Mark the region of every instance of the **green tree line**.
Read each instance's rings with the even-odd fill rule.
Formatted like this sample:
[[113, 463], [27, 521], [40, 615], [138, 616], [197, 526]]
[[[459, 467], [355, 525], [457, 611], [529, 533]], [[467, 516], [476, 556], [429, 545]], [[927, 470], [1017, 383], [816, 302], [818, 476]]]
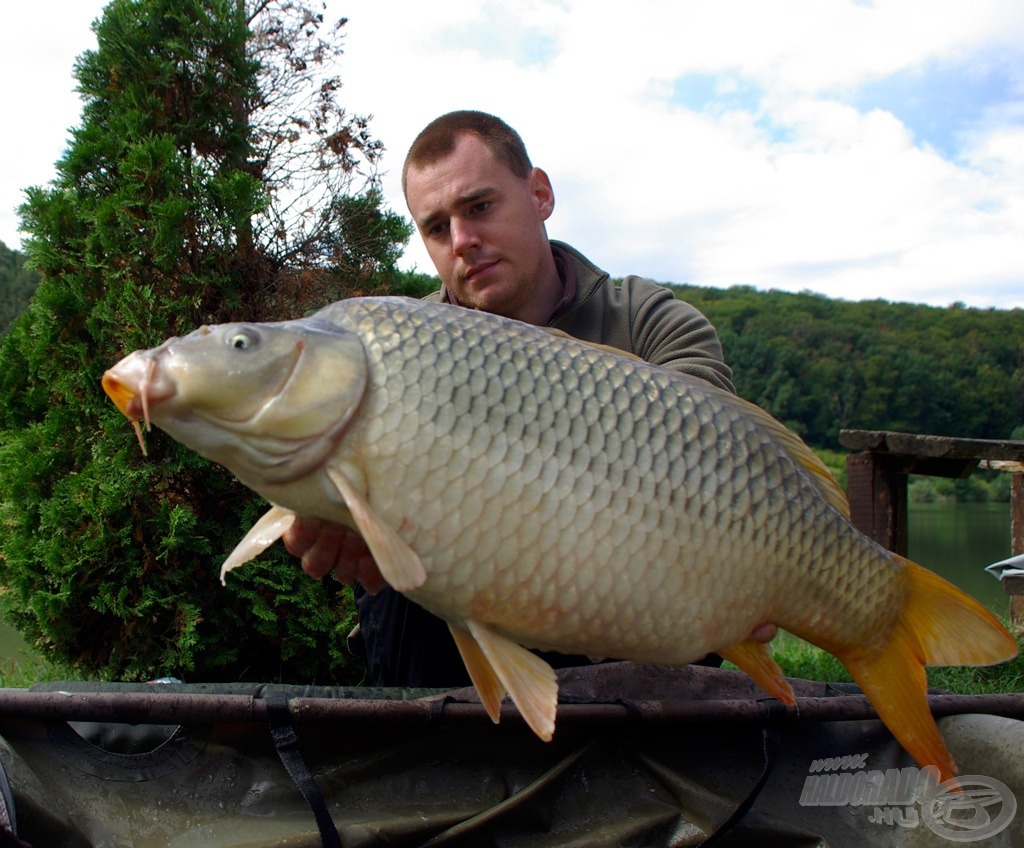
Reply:
[[1024, 436], [1024, 310], [977, 309], [955, 304], [947, 308], [882, 301], [847, 301], [810, 293], [758, 291], [750, 287], [719, 289], [687, 285], [676, 287], [677, 295], [699, 307], [717, 327], [740, 394], [766, 409], [797, 432], [813, 447], [836, 449], [841, 428], [884, 429], [982, 439], [1005, 439]]
[[38, 285], [39, 278], [37, 273], [26, 267], [24, 254], [10, 248], [0, 240], [0, 335], [6, 333], [14, 319], [24, 312]]

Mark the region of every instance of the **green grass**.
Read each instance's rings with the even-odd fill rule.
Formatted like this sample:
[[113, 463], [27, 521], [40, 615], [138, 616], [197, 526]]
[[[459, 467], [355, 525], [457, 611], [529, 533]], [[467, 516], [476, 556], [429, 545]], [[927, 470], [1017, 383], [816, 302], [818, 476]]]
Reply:
[[3, 660], [0, 664], [0, 688], [30, 688], [34, 683], [42, 682], [80, 679], [79, 675], [67, 668], [49, 661], [34, 654], [27, 653]]
[[[1024, 693], [1024, 656], [1018, 655], [1014, 660], [994, 666], [978, 667], [937, 667], [927, 669], [929, 686], [955, 694]], [[786, 676], [825, 682], [852, 682], [850, 675], [834, 656], [783, 631], [772, 644], [773, 653], [780, 667]], [[1018, 646], [1024, 655], [1024, 633], [1017, 631]]]

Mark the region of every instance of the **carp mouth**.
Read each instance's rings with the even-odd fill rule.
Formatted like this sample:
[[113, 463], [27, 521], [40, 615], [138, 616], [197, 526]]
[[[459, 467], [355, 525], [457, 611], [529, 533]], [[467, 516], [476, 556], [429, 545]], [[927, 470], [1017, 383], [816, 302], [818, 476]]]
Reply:
[[158, 362], [156, 358], [135, 352], [104, 373], [101, 383], [103, 389], [125, 417], [131, 421], [144, 456], [148, 455], [140, 422], [144, 422], [146, 432], [151, 431], [150, 404], [166, 400], [174, 395], [173, 387], [169, 381], [157, 379]]

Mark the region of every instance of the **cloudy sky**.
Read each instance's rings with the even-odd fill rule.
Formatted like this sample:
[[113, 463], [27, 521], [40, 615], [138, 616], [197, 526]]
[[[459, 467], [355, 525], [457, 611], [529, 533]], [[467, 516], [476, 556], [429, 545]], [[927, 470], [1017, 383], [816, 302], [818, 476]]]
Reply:
[[[571, 243], [616, 276], [634, 273], [665, 281], [814, 291], [851, 300], [873, 298], [947, 305], [955, 301], [983, 307], [1024, 307], [1024, 4], [1016, 0], [734, 0], [461, 0], [440, 3], [327, 0], [327, 18], [347, 17], [342, 100], [351, 111], [375, 115], [371, 129], [386, 145], [384, 188], [389, 205], [405, 213], [398, 180], [403, 154], [422, 125], [447, 110], [476, 107], [500, 115], [521, 132], [533, 159], [554, 181], [557, 203], [548, 234]], [[15, 248], [20, 242], [14, 210], [26, 186], [48, 182], [80, 109], [71, 72], [75, 55], [95, 45], [89, 25], [104, 8], [100, 0], [50, 0], [43, 18], [32, 3], [7, 7], [0, 37], [0, 115], [0, 240]], [[414, 236], [405, 265], [432, 272], [429, 260]]]

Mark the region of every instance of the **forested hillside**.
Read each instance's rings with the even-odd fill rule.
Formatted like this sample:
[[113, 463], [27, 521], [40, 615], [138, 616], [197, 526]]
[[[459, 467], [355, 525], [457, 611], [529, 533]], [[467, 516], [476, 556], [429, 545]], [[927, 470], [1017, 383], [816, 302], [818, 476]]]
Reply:
[[812, 446], [836, 448], [840, 428], [888, 429], [986, 439], [1024, 437], [1024, 310], [995, 310], [968, 308], [958, 305], [947, 308], [881, 301], [848, 302], [808, 293], [762, 292], [749, 287], [734, 287], [727, 290], [680, 285], [678, 295], [699, 307], [717, 327], [740, 394], [760, 405], [800, 433]]
[[0, 241], [0, 335], [6, 332], [14, 318], [23, 312], [36, 289], [38, 284], [38, 275], [24, 267], [24, 257], [20, 252], [9, 249], [4, 243]]

